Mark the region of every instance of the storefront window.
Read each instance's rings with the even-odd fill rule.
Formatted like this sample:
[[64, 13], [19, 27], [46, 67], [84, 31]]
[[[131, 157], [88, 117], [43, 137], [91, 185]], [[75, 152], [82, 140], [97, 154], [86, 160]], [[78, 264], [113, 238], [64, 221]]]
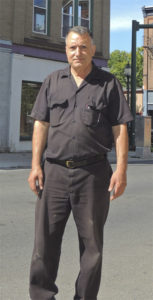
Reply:
[[33, 120], [30, 116], [31, 111], [35, 101], [37, 95], [41, 86], [41, 83], [23, 81], [22, 84], [22, 90], [21, 107], [20, 126], [20, 141], [28, 141], [32, 140], [33, 124]]

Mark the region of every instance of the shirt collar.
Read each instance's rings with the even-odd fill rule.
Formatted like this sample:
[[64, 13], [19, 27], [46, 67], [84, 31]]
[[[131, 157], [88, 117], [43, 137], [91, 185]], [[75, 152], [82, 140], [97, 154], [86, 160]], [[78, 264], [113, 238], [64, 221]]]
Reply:
[[[87, 78], [99, 79], [99, 69], [92, 60], [92, 68], [91, 72], [87, 75]], [[61, 78], [70, 77], [71, 75], [70, 64], [69, 66], [62, 70], [61, 71]]]
[[70, 66], [66, 67], [65, 69], [61, 70], [61, 78], [68, 77], [72, 76], [71, 75]]
[[92, 62], [92, 68], [91, 72], [87, 75], [86, 80], [95, 81], [99, 81], [100, 79], [99, 68], [94, 64], [96, 63]]

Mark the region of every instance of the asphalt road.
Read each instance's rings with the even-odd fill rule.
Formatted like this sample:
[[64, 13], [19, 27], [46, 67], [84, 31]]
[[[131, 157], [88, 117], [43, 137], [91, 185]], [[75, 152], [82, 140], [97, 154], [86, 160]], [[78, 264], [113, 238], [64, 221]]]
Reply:
[[[149, 164], [130, 164], [128, 170], [128, 186], [124, 195], [111, 203], [109, 216], [105, 228], [105, 240], [103, 270], [102, 282], [99, 294], [98, 300], [153, 300], [153, 196], [153, 165]], [[0, 170], [0, 199], [1, 203], [0, 212], [0, 273], [1, 278], [0, 295], [0, 300], [29, 300], [28, 291], [28, 284], [29, 268], [33, 246], [34, 230], [34, 221], [35, 197], [28, 188], [27, 179], [29, 170], [17, 169], [19, 170]], [[67, 225], [63, 241], [63, 248], [57, 282], [59, 289], [59, 294], [56, 300], [72, 300], [74, 292], [74, 284], [78, 273], [79, 265], [77, 235], [72, 216]]]

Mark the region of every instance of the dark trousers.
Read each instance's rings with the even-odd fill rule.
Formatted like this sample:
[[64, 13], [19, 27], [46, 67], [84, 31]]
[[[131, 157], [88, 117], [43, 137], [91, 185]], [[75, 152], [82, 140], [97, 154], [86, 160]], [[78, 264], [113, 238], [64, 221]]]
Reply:
[[36, 207], [35, 226], [35, 237], [34, 248], [31, 265], [30, 276], [30, 296], [32, 300], [51, 300], [53, 296], [59, 292], [55, 282], [57, 274], [60, 256], [62, 239], [66, 223], [71, 211], [72, 211], [78, 232], [80, 252], [80, 271], [76, 283], [74, 300], [96, 300], [99, 288], [101, 276], [102, 255], [103, 241], [103, 229], [107, 217], [109, 206], [109, 195], [108, 188], [110, 179], [112, 172], [107, 159], [91, 165], [82, 168], [72, 169], [68, 169], [62, 166], [45, 162], [44, 170], [45, 178], [44, 189], [37, 201]]

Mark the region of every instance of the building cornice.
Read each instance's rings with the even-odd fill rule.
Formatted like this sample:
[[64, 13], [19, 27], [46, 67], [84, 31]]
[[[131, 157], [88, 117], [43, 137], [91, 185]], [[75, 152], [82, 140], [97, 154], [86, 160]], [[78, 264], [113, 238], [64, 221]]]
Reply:
[[[41, 59], [53, 60], [54, 61], [67, 62], [67, 58], [65, 52], [65, 48], [59, 50], [59, 44], [58, 47], [58, 51], [55, 44], [53, 46], [52, 44], [52, 49], [42, 49], [41, 47], [37, 47], [25, 45], [13, 44], [5, 44], [0, 42], [0, 49], [4, 52], [9, 52], [17, 54], [20, 54], [29, 57], [33, 57]], [[101, 56], [96, 55], [93, 60], [94, 60], [95, 64], [100, 67], [107, 67], [107, 60], [100, 57]], [[54, 51], [53, 49], [54, 46]]]
[[148, 17], [149, 16], [153, 16], [153, 6], [146, 6], [148, 7], [144, 6], [143, 5], [142, 10], [144, 18]]

